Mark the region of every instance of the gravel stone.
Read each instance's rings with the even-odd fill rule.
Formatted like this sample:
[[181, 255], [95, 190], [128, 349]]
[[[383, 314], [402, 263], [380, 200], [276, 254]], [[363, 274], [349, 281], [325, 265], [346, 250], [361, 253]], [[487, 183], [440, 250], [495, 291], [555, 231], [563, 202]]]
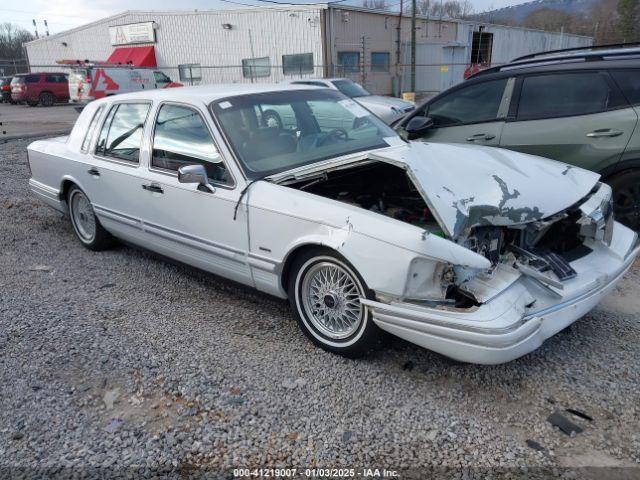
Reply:
[[[27, 141], [9, 141], [0, 150], [0, 258], [0, 469], [31, 469], [6, 478], [30, 477], [23, 472], [40, 472], [39, 478], [50, 478], [53, 472], [66, 472], [70, 478], [94, 478], [107, 473], [124, 478], [182, 478], [202, 474], [212, 478], [230, 478], [233, 467], [330, 467], [385, 468], [409, 472], [455, 472], [455, 478], [489, 478], [473, 472], [491, 472], [511, 479], [540, 472], [584, 479], [582, 467], [599, 465], [640, 468], [640, 270], [637, 264], [607, 300], [568, 330], [559, 333], [530, 355], [504, 365], [484, 366], [461, 364], [400, 340], [392, 340], [386, 349], [365, 359], [348, 360], [315, 348], [300, 332], [286, 302], [196, 270], [168, 262], [141, 249], [119, 246], [103, 253], [83, 249], [66, 217], [43, 204], [28, 192]], [[568, 408], [588, 412], [594, 422], [572, 417], [585, 431], [571, 439], [545, 421], [554, 410]], [[123, 421], [111, 434], [104, 431], [113, 418]], [[526, 443], [532, 437], [545, 451], [537, 451]]]

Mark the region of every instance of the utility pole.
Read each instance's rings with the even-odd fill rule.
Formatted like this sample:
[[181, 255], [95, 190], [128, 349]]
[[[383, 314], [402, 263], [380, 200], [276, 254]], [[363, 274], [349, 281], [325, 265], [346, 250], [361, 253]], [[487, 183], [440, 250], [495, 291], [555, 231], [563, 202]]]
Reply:
[[396, 64], [396, 80], [398, 83], [397, 88], [397, 92], [393, 92], [397, 94], [401, 91], [400, 78], [400, 64], [402, 63], [401, 56], [401, 41], [402, 43], [401, 31], [403, 15], [403, 0], [400, 0], [400, 10], [398, 19], [397, 34]]
[[411, 92], [415, 93], [416, 85], [416, 11], [417, 9], [416, 4], [416, 0], [412, 0], [412, 7], [411, 30]]

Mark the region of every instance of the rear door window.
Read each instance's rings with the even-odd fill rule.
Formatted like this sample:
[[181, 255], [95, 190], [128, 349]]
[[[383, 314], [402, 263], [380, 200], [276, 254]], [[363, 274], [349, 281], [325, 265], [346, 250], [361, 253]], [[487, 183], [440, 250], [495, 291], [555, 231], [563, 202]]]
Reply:
[[640, 105], [640, 69], [628, 69], [630, 70], [614, 71], [610, 72], [616, 82], [629, 102], [634, 105]]
[[41, 76], [39, 75], [28, 75], [24, 77], [25, 79], [25, 83], [38, 83], [40, 80]]
[[553, 74], [524, 77], [522, 85], [517, 116], [517, 120], [528, 120], [582, 115], [598, 113], [619, 105], [619, 94], [612, 89], [605, 76], [599, 72], [585, 72], [583, 73], [569, 73]]
[[435, 126], [441, 127], [492, 121], [497, 119], [508, 78], [485, 82], [458, 89], [434, 101], [429, 105], [426, 113], [434, 122]]
[[144, 125], [151, 105], [147, 103], [124, 103], [113, 106], [102, 127], [96, 149], [96, 154], [117, 159], [135, 163], [139, 163], [139, 154], [142, 142]]

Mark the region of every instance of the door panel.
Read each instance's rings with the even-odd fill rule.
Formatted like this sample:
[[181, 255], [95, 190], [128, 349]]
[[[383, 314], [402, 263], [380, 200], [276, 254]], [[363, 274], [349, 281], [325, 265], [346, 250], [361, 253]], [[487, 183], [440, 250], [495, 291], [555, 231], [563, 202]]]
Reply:
[[520, 92], [515, 120], [505, 125], [500, 146], [565, 162], [595, 171], [599, 171], [618, 162], [632, 135], [638, 119], [636, 112], [631, 108], [625, 108], [628, 103], [609, 75], [600, 71], [575, 71], [531, 75], [520, 79]]
[[588, 115], [551, 119], [508, 122], [503, 129], [500, 146], [506, 148], [522, 152], [554, 159], [595, 171], [599, 171], [604, 168], [617, 162], [629, 141], [636, 125], [638, 118], [633, 109], [629, 108]]
[[421, 139], [426, 142], [466, 143], [464, 144], [495, 146], [499, 144], [504, 124], [504, 121], [491, 122], [469, 125], [465, 125], [435, 128], [430, 129]]
[[[246, 218], [244, 210], [240, 208], [234, 221], [235, 207], [239, 197], [238, 189], [216, 188], [214, 193], [201, 191], [193, 184], [179, 184], [176, 176], [147, 171], [138, 188], [142, 194], [144, 209], [143, 228], [148, 235], [153, 249], [171, 257], [206, 270], [246, 284], [252, 284], [250, 271], [247, 263], [248, 241]], [[153, 185], [159, 187], [163, 193], [143, 189], [141, 185]]]

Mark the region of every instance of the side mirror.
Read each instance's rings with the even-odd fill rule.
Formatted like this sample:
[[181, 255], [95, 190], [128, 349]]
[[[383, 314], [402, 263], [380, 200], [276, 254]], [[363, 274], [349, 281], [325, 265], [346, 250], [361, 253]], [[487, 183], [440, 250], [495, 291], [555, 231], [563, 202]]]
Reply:
[[178, 179], [179, 183], [194, 183], [198, 184], [198, 190], [203, 188], [213, 193], [214, 189], [210, 186], [208, 176], [205, 167], [199, 164], [194, 164], [192, 165], [187, 165], [183, 166], [178, 169]]
[[429, 117], [420, 116], [416, 116], [411, 119], [404, 128], [407, 133], [408, 140], [412, 140], [417, 138], [421, 136], [434, 126], [434, 121]]

